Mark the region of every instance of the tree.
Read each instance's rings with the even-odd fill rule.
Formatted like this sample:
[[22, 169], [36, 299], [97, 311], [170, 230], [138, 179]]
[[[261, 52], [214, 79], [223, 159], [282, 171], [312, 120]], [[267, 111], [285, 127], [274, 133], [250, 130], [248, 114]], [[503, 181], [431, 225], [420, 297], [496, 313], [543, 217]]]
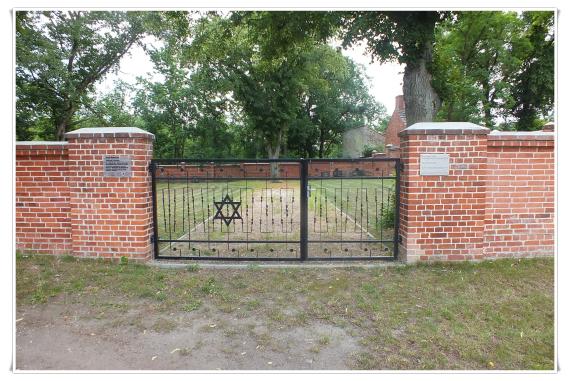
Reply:
[[89, 127], [124, 127], [141, 126], [141, 121], [135, 117], [130, 103], [130, 97], [133, 92], [132, 86], [118, 79], [114, 84], [113, 88], [109, 93], [103, 94], [95, 99], [91, 104], [85, 105], [78, 111], [79, 122], [75, 125], [80, 128]]
[[[537, 118], [537, 114], [545, 114], [552, 107], [553, 93], [553, 36], [549, 35], [552, 28], [548, 26], [548, 16], [552, 17], [552, 12], [530, 12], [521, 16], [514, 12], [486, 12], [458, 12], [452, 18], [438, 25], [434, 58], [434, 85], [444, 101], [438, 118], [450, 121], [470, 121], [483, 124], [492, 128], [497, 127], [499, 118], [516, 121], [516, 125], [523, 129], [530, 129], [528, 125], [523, 127], [525, 110], [531, 110], [530, 104], [537, 104], [536, 108], [527, 115], [531, 125]], [[532, 28], [534, 19], [542, 27]]]
[[529, 49], [529, 44], [522, 37], [522, 23], [515, 12], [460, 12], [453, 18], [441, 24], [438, 29], [434, 62], [435, 86], [443, 99], [444, 106], [442, 110], [446, 120], [471, 121], [484, 124], [489, 127], [493, 127], [498, 116], [505, 116], [512, 105], [510, 89], [514, 77], [520, 69], [522, 58]]
[[163, 48], [151, 51], [150, 55], [156, 70], [163, 79], [156, 81], [140, 78], [133, 105], [136, 114], [140, 119], [144, 128], [156, 136], [156, 157], [221, 157], [237, 154], [238, 147], [232, 144], [234, 132], [226, 118], [227, 113], [231, 113], [231, 102], [218, 90], [225, 85], [203, 73], [194, 73], [189, 70], [183, 57], [180, 44], [167, 45]]
[[554, 100], [554, 12], [534, 12], [524, 12], [522, 18], [526, 25], [524, 36], [530, 42], [530, 47], [522, 63], [522, 69], [514, 80], [512, 95], [515, 100], [512, 110], [513, 114], [518, 120], [516, 126], [517, 130], [532, 130], [540, 128], [545, 123], [539, 119], [552, 111]]
[[80, 122], [74, 118], [80, 108], [91, 103], [95, 83], [112, 70], [117, 68], [119, 61], [142, 36], [144, 31], [142, 17], [139, 12], [104, 12], [58, 11], [40, 12], [18, 11], [16, 15], [16, 64], [17, 128], [24, 130], [17, 135], [24, 136], [28, 134], [25, 130], [30, 128], [38, 118], [49, 121], [53, 129], [42, 133], [43, 138], [63, 139], [65, 133]]
[[379, 62], [396, 61], [406, 65], [403, 80], [403, 92], [406, 105], [406, 116], [408, 124], [433, 120], [441, 104], [440, 98], [433, 86], [431, 68], [435, 25], [446, 17], [446, 13], [421, 11], [383, 12], [360, 11], [341, 14], [340, 24], [342, 28], [344, 46], [350, 46], [365, 41], [368, 52]]
[[368, 85], [362, 69], [339, 51], [325, 44], [316, 46], [306, 53], [307, 67], [297, 117], [290, 127], [287, 144], [289, 149], [304, 157], [325, 157], [329, 155], [340, 145], [343, 132], [351, 128], [364, 125], [377, 126], [381, 124], [381, 120], [386, 117], [386, 111], [384, 106], [375, 101], [368, 91]]
[[302, 79], [306, 61], [303, 52], [307, 49], [304, 43], [292, 43], [288, 45], [284, 42], [275, 43], [271, 34], [265, 33], [267, 12], [253, 12], [245, 15], [237, 21], [218, 16], [211, 16], [202, 20], [193, 31], [194, 37], [188, 56], [195, 70], [226, 84], [231, 96], [241, 107], [247, 124], [254, 136], [262, 140], [269, 158], [279, 158], [285, 141], [288, 127], [295, 118], [302, 86]]

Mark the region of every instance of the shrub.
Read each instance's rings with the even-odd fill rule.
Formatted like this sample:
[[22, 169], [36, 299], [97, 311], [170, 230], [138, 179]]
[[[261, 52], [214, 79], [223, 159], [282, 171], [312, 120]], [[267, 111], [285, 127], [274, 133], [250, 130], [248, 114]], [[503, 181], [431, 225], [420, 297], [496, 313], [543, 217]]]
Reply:
[[381, 211], [380, 222], [380, 229], [394, 228], [395, 224], [395, 217], [396, 201], [394, 196], [389, 195], [387, 201], [384, 205], [384, 207]]

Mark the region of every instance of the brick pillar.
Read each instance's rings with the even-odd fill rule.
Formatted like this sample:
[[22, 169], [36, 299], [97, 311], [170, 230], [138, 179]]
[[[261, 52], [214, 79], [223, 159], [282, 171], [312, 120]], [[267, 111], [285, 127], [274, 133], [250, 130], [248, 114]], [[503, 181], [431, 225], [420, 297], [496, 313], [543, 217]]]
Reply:
[[[86, 128], [67, 133], [70, 172], [69, 177], [73, 255], [84, 257], [118, 258], [125, 256], [132, 259], [143, 260], [151, 258], [152, 252], [152, 207], [151, 178], [148, 169], [152, 154], [153, 135], [138, 128], [125, 127], [123, 128]], [[130, 161], [130, 171], [124, 171], [125, 167]], [[112, 161], [120, 161], [118, 166], [112, 166]], [[107, 173], [103, 168], [107, 162]]]
[[[401, 258], [407, 262], [424, 261], [470, 260], [483, 258], [485, 210], [487, 151], [487, 136], [489, 129], [469, 123], [417, 123], [400, 132], [401, 142], [401, 156], [404, 167], [401, 178], [400, 247]], [[448, 155], [448, 166], [444, 165]], [[448, 169], [448, 174], [441, 174]]]

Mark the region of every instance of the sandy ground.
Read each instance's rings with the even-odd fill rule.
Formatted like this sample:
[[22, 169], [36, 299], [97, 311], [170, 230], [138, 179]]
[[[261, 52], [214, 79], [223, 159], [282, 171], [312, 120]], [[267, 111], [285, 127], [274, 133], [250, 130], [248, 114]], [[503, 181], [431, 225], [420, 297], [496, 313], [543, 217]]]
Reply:
[[[132, 326], [116, 325], [116, 317], [90, 316], [82, 305], [65, 305], [56, 303], [20, 309], [17, 315], [24, 319], [17, 323], [16, 346], [16, 368], [20, 370], [59, 370], [101, 370], [105, 369], [128, 370], [158, 370], [162, 369], [183, 370], [248, 370], [303, 369], [307, 370], [330, 369], [348, 369], [354, 356], [360, 349], [355, 333], [346, 331], [338, 327], [316, 322], [300, 327], [279, 327], [271, 330], [255, 319], [242, 319], [221, 315], [211, 318], [197, 312], [171, 314], [168, 318], [177, 322], [175, 328], [164, 327], [162, 331], [156, 332], [161, 322], [155, 323], [155, 329]], [[130, 309], [122, 318], [137, 321], [138, 311]]]

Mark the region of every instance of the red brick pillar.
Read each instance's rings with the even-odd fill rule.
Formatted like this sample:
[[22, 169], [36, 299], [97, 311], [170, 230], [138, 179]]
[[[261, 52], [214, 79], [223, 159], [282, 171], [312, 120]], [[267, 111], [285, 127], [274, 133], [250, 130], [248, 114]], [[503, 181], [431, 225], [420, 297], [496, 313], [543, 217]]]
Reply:
[[400, 132], [401, 142], [401, 157], [404, 167], [401, 178], [400, 247], [401, 258], [407, 262], [424, 261], [470, 260], [483, 258], [485, 211], [487, 152], [487, 136], [489, 129], [469, 123], [417, 123]]
[[88, 257], [119, 258], [123, 256], [138, 260], [148, 260], [152, 254], [152, 210], [151, 177], [148, 169], [152, 154], [153, 135], [138, 128], [124, 127], [122, 128], [89, 128], [81, 129], [65, 134], [68, 141], [69, 178], [72, 236], [72, 253], [77, 256]]

